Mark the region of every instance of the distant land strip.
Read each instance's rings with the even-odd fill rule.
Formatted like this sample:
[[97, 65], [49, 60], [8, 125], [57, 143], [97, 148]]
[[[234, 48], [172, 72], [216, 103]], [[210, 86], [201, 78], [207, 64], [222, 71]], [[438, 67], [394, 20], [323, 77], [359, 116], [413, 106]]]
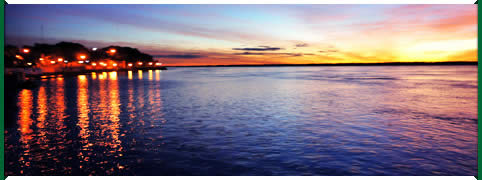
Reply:
[[166, 65], [166, 67], [269, 67], [274, 66], [272, 67], [281, 66], [418, 66], [425, 65], [423, 66], [444, 65], [478, 65], [478, 62], [388, 62], [386, 63], [344, 63], [322, 64], [253, 64], [245, 65], [241, 64], [235, 65], [190, 65], [186, 66]]

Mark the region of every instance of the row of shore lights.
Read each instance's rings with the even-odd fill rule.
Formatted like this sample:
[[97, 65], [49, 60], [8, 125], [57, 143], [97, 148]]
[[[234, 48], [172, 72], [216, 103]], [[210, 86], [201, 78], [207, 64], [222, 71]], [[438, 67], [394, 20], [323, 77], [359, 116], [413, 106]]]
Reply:
[[[80, 59], [78, 62], [79, 64], [88, 63], [91, 61], [87, 60], [86, 59], [86, 55], [80, 55], [79, 58]], [[112, 55], [116, 53], [116, 49], [111, 48], [106, 52]], [[30, 49], [25, 48], [21, 50], [23, 53], [28, 54], [30, 51]], [[58, 58], [57, 61], [60, 62], [68, 63], [68, 61], [63, 59], [64, 58]], [[107, 64], [103, 62], [99, 62], [100, 65], [105, 67]], [[19, 55], [16, 55], [16, 58], [23, 60], [23, 57]], [[155, 62], [155, 66], [160, 66], [163, 64], [158, 62], [156, 64]], [[127, 63], [128, 67], [132, 67], [133, 65], [133, 63]], [[97, 63], [94, 62], [90, 64], [93, 66], [97, 66]], [[50, 61], [51, 64], [55, 64], [57, 62], [53, 60]], [[148, 65], [150, 66], [154, 65], [154, 63], [153, 62], [149, 62]], [[117, 63], [113, 63], [112, 66], [117, 67], [118, 65]], [[143, 65], [143, 62], [139, 62], [136, 64], [140, 65]], [[92, 48], [93, 51], [95, 51], [98, 49], [96, 48]], [[39, 58], [40, 61], [42, 61], [45, 59], [43, 58]], [[26, 64], [29, 65], [33, 65], [30, 62]]]
[[[158, 62], [154, 64], [153, 62], [149, 62], [148, 65], [151, 66], [155, 65], [156, 66], [160, 66], [163, 64]], [[108, 64], [103, 62], [99, 62], [99, 65], [104, 66], [104, 67], [108, 65]], [[131, 67], [135, 64], [131, 63], [128, 63], [127, 66], [129, 67]], [[97, 66], [97, 63], [94, 62], [90, 64], [93, 66]], [[113, 63], [112, 66], [117, 67], [118, 65], [117, 63]], [[143, 65], [143, 62], [137, 62], [138, 65]]]

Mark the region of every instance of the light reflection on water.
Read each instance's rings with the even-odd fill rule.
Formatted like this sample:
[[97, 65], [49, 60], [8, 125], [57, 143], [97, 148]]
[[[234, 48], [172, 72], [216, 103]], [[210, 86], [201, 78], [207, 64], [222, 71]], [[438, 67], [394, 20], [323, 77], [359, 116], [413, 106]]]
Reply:
[[6, 127], [6, 175], [251, 175], [476, 175], [477, 107], [477, 66], [402, 66], [397, 67], [335, 67], [173, 68], [166, 72], [158, 70], [94, 73], [72, 77], [57, 76], [43, 81], [39, 88], [32, 90], [20, 90], [17, 95], [18, 112], [8, 112], [17, 114], [16, 127]]

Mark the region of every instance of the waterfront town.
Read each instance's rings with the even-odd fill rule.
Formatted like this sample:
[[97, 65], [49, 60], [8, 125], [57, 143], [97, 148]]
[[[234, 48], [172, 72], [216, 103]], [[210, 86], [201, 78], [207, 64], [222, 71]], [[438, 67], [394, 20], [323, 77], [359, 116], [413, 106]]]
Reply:
[[18, 47], [10, 45], [5, 45], [5, 62], [6, 72], [20, 72], [29, 75], [54, 74], [57, 73], [70, 73], [92, 71], [120, 70], [139, 69], [162, 69], [162, 63], [154, 60], [152, 56], [141, 52], [137, 49], [129, 47], [111, 46], [100, 48], [94, 47], [88, 48], [79, 43], [65, 42], [60, 42], [56, 44], [35, 44], [31, 46]]

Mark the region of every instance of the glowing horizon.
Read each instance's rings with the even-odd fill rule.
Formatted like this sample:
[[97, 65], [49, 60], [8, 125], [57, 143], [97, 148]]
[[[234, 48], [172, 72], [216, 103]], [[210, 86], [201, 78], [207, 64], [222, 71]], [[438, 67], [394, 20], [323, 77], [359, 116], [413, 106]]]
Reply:
[[406, 62], [439, 62], [454, 61], [477, 62], [477, 5], [12, 5], [8, 4], [5, 13], [5, 28], [6, 44], [20, 45], [31, 45], [35, 43], [56, 43], [60, 41], [69, 41], [83, 44], [91, 48], [111, 45], [130, 46], [152, 55], [166, 65], [219, 65], [242, 64], [292, 64], [337, 63]]

